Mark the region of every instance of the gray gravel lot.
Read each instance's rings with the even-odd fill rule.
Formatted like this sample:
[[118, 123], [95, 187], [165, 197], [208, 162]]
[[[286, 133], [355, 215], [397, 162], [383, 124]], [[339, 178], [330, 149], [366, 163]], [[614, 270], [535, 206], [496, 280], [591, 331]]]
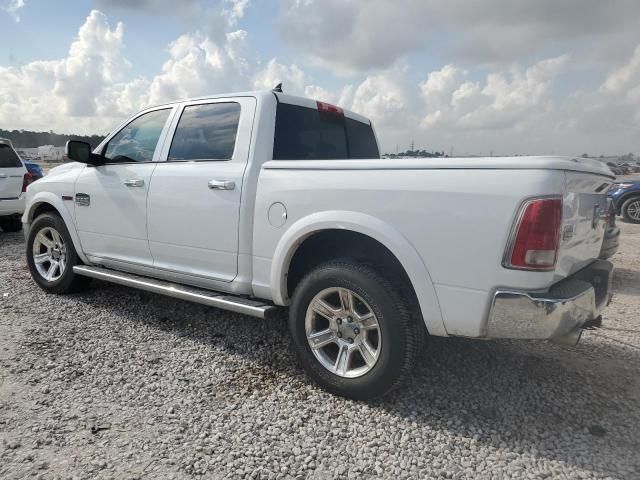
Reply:
[[586, 333], [580, 345], [572, 349], [543, 342], [477, 341], [461, 339], [431, 339], [411, 385], [382, 400], [364, 404], [333, 397], [311, 384], [297, 365], [283, 321], [270, 323], [100, 282], [87, 293], [63, 297], [47, 296], [32, 283], [24, 260], [22, 235], [0, 233], [0, 478], [153, 478], [319, 478], [640, 478], [640, 226], [623, 224], [623, 246], [613, 259], [617, 266], [614, 303], [609, 307], [603, 330]]

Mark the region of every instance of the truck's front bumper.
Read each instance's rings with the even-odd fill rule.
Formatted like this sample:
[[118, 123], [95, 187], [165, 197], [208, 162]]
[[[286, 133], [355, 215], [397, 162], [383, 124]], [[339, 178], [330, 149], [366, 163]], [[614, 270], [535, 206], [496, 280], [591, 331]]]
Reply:
[[547, 292], [526, 292], [502, 289], [495, 292], [486, 327], [486, 338], [548, 339], [560, 341], [564, 343], [576, 343], [584, 326], [595, 322], [611, 298], [611, 286], [613, 266], [609, 261], [599, 260], [554, 285]]

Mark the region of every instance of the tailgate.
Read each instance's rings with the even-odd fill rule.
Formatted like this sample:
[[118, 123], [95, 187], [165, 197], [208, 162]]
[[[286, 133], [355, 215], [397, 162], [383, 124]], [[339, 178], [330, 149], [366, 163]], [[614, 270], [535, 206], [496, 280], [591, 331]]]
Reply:
[[574, 273], [598, 258], [607, 226], [608, 208], [607, 191], [612, 182], [610, 178], [594, 174], [571, 172], [566, 172], [565, 183], [565, 190], [563, 198], [563, 222], [561, 230], [561, 240], [556, 273], [564, 277]]
[[16, 198], [21, 194], [24, 177], [26, 170], [18, 156], [10, 146], [4, 144], [0, 144], [0, 199], [11, 199]]

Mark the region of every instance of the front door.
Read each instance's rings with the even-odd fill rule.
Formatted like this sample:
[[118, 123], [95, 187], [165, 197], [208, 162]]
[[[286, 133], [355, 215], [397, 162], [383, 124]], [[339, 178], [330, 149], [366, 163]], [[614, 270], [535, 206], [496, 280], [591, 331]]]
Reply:
[[162, 108], [143, 113], [135, 118], [114, 135], [101, 149], [106, 164], [98, 166], [87, 166], [79, 176], [75, 186], [75, 206], [77, 227], [83, 250], [89, 256], [149, 266], [153, 263], [147, 239], [147, 195], [151, 178], [161, 147], [161, 141], [166, 133], [172, 108]]
[[165, 161], [159, 162], [153, 174], [148, 201], [148, 225], [150, 249], [156, 268], [184, 273], [207, 279], [229, 282], [236, 277], [238, 269], [238, 235], [241, 193], [244, 173], [247, 162], [256, 99], [248, 97], [239, 99], [193, 102], [185, 105], [180, 115]]

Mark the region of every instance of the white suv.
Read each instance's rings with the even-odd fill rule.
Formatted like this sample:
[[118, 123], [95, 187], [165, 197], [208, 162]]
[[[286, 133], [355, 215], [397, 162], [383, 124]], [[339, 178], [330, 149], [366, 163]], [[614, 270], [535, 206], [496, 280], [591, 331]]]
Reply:
[[27, 185], [32, 181], [31, 175], [27, 170], [22, 161], [15, 151], [10, 140], [0, 138], [0, 228], [7, 232], [16, 232], [22, 229], [21, 216], [24, 212], [25, 204], [25, 193]]

